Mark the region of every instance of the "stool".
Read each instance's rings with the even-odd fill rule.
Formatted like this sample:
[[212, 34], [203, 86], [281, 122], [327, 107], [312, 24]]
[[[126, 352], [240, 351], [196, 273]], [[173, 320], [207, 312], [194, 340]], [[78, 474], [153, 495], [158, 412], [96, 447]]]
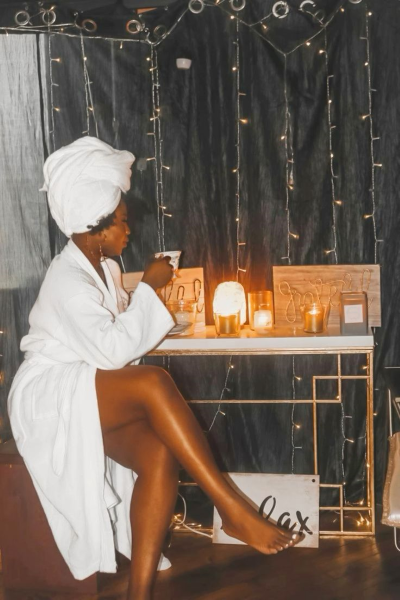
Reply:
[[96, 573], [83, 581], [74, 579], [56, 545], [50, 528], [27, 469], [13, 439], [0, 445], [0, 544], [3, 572], [3, 582], [6, 589], [32, 590], [66, 592], [74, 594], [74, 598], [79, 594], [97, 594], [97, 578]]

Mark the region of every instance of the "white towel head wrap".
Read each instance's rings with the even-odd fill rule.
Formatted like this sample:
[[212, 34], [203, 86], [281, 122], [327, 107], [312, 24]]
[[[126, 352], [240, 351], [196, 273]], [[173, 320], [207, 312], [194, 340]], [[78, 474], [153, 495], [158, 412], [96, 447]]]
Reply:
[[121, 198], [121, 192], [127, 192], [130, 188], [131, 166], [135, 159], [134, 155], [127, 151], [116, 150], [107, 144], [95, 138], [87, 136], [61, 148], [49, 156], [44, 165], [44, 176], [45, 182], [42, 190], [47, 192], [50, 212], [63, 233], [69, 237], [74, 233], [82, 233], [88, 231], [102, 219], [112, 213], [117, 207]]

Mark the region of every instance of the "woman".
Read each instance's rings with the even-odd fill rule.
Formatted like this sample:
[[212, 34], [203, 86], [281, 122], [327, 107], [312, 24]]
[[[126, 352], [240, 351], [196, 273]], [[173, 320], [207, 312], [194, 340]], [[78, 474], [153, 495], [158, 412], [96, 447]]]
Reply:
[[169, 281], [172, 274], [168, 259], [157, 260], [148, 266], [138, 287], [130, 300], [121, 283], [121, 275], [117, 263], [105, 257], [119, 255], [127, 243], [129, 232], [125, 204], [120, 195], [130, 188], [132, 154], [115, 150], [95, 138], [85, 137], [55, 152], [45, 163], [44, 172], [50, 210], [61, 230], [72, 239], [50, 266], [30, 316], [30, 330], [20, 343], [26, 357], [15, 378], [9, 397], [9, 412], [15, 440], [29, 470], [59, 548], [74, 576], [82, 580], [97, 571], [115, 572], [115, 548], [133, 560], [128, 595], [129, 600], [149, 600], [157, 568], [169, 566], [160, 554], [176, 500], [179, 462], [214, 502], [222, 518], [224, 531], [266, 554], [275, 553], [296, 543], [298, 537], [265, 521], [233, 490], [218, 470], [199, 425], [168, 374], [157, 367], [132, 365], [159, 343], [173, 326], [173, 320], [155, 292]]

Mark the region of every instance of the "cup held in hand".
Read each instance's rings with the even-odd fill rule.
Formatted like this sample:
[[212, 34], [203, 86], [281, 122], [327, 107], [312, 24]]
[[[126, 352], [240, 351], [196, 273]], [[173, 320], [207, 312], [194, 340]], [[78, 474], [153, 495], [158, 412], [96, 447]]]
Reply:
[[174, 277], [176, 276], [175, 274], [179, 267], [179, 263], [181, 252], [182, 251], [163, 251], [165, 252], [159, 252], [154, 254], [155, 258], [170, 257], [170, 263], [173, 268], [174, 272]]

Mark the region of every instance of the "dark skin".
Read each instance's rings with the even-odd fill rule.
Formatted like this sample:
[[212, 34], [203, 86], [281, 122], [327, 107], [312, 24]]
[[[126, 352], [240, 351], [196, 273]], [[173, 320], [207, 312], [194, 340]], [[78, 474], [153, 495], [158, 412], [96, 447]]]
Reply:
[[[288, 531], [265, 520], [230, 486], [217, 467], [201, 428], [169, 375], [161, 368], [149, 366], [128, 366], [122, 369], [105, 371], [97, 369], [96, 387], [105, 453], [115, 461], [135, 471], [139, 475], [133, 491], [130, 516], [133, 535], [131, 571], [127, 600], [151, 600], [156, 571], [162, 547], [171, 519], [177, 496], [179, 464], [183, 466], [215, 504], [221, 516], [225, 532], [265, 554], [274, 554], [297, 543], [299, 539]], [[72, 239], [103, 279], [100, 246], [104, 256], [115, 256], [120, 254], [126, 245], [130, 231], [127, 224], [125, 203], [121, 202], [117, 209], [113, 224], [103, 231], [93, 234], [73, 234]], [[151, 262], [144, 272], [142, 280], [155, 290], [167, 284], [173, 274], [167, 258]]]

